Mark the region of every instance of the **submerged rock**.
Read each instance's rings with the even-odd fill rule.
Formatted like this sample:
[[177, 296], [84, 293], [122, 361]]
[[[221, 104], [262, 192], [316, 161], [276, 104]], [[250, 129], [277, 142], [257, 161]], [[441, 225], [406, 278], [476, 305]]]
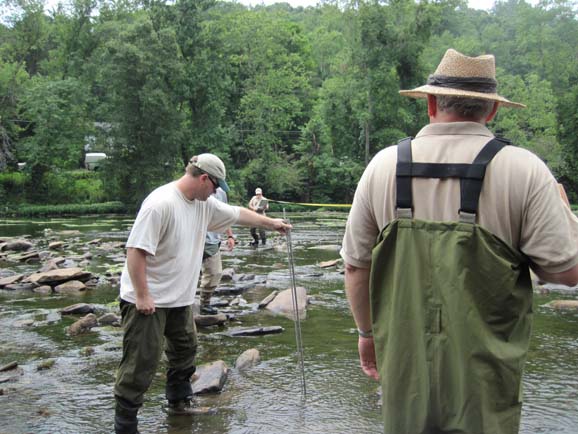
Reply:
[[544, 305], [544, 306], [552, 308], [558, 310], [578, 310], [578, 300], [555, 300], [551, 302]]
[[321, 262], [317, 265], [322, 268], [327, 268], [335, 266], [341, 263], [342, 259], [337, 259], [328, 261]]
[[69, 327], [67, 331], [70, 336], [76, 336], [85, 333], [89, 331], [94, 327], [98, 325], [97, 316], [91, 313], [83, 317], [74, 323]]
[[256, 365], [260, 362], [260, 354], [258, 350], [254, 348], [247, 350], [240, 355], [237, 359], [235, 365], [235, 369], [242, 370], [247, 369]]
[[193, 394], [198, 395], [198, 394], [215, 393], [221, 391], [227, 379], [228, 373], [228, 368], [223, 360], [219, 360], [212, 363], [202, 365], [198, 367], [193, 378]]
[[270, 334], [275, 334], [280, 333], [284, 331], [283, 327], [279, 326], [269, 326], [265, 327], [253, 327], [237, 328], [228, 330], [225, 334], [232, 337], [243, 336], [256, 336]]

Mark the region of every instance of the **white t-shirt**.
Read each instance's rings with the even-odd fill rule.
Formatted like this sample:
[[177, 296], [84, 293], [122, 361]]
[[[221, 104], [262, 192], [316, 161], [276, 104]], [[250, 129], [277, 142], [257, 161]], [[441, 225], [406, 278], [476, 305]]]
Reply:
[[[210, 197], [205, 202], [197, 200], [188, 200], [176, 186], [175, 181], [155, 189], [144, 201], [129, 236], [126, 246], [141, 249], [147, 252], [146, 260], [148, 289], [155, 302], [155, 306], [160, 308], [187, 306], [193, 304], [200, 272], [205, 238], [207, 230], [218, 232], [222, 231], [238, 221], [240, 211], [239, 207], [230, 206]], [[136, 303], [136, 294], [129, 276], [126, 261], [121, 278], [120, 294], [122, 299], [132, 303]]]

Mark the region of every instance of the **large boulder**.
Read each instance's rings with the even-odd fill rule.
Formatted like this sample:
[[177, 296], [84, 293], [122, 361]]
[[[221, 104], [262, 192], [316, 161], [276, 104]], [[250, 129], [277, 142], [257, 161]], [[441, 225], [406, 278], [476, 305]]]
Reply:
[[220, 392], [222, 389], [227, 379], [228, 369], [224, 361], [219, 360], [212, 363], [202, 365], [198, 367], [193, 378], [193, 395]]
[[[280, 292], [266, 307], [266, 309], [276, 314], [282, 315], [290, 319], [295, 320], [296, 316], [294, 311], [292, 293], [292, 289], [290, 288]], [[300, 319], [306, 319], [307, 294], [307, 290], [303, 287], [296, 287], [298, 315]]]
[[65, 268], [36, 273], [35, 273], [27, 277], [24, 281], [27, 282], [41, 284], [47, 284], [53, 286], [72, 280], [85, 281], [91, 278], [92, 274], [83, 270], [80, 268]]

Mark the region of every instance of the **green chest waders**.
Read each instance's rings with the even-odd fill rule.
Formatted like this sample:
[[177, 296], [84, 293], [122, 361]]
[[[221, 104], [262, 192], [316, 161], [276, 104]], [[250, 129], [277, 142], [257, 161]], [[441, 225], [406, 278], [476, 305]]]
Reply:
[[[406, 139], [398, 145], [397, 182], [397, 218], [383, 229], [373, 250], [370, 283], [371, 310], [378, 367], [383, 391], [383, 409], [386, 434], [514, 434], [518, 432], [521, 412], [521, 376], [530, 336], [532, 313], [532, 287], [526, 258], [497, 237], [475, 223], [479, 197], [487, 164], [506, 143], [494, 138], [480, 152], [472, 164], [411, 163], [411, 139]], [[412, 219], [411, 179], [416, 176], [431, 178], [460, 178], [461, 196], [460, 222], [441, 222]]]

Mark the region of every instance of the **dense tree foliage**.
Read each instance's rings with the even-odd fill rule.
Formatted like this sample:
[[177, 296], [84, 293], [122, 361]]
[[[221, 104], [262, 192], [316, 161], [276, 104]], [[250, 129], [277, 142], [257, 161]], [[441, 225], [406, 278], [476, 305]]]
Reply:
[[[219, 154], [228, 166], [233, 201], [245, 201], [257, 185], [263, 188], [268, 196], [284, 200], [349, 203], [363, 168], [375, 153], [403, 137], [416, 134], [427, 121], [424, 102], [399, 97], [398, 90], [421, 85], [450, 46], [470, 55], [496, 54], [500, 93], [528, 105], [528, 110], [502, 109], [490, 128], [540, 156], [566, 186], [573, 199], [578, 199], [578, 23], [574, 3], [561, 0], [543, 0], [535, 7], [522, 0], [499, 1], [492, 11], [470, 10], [464, 0], [399, 0], [325, 1], [316, 7], [294, 8], [285, 3], [249, 8], [240, 4], [211, 0], [65, 0], [48, 11], [43, 0], [5, 0], [0, 9], [0, 172], [17, 172], [17, 161], [26, 162], [20, 198], [30, 203], [106, 200], [119, 200], [134, 206], [154, 187], [179, 175], [192, 154], [209, 151]], [[110, 157], [100, 174], [104, 193], [76, 195], [65, 174], [81, 167], [86, 150], [106, 152]]]

